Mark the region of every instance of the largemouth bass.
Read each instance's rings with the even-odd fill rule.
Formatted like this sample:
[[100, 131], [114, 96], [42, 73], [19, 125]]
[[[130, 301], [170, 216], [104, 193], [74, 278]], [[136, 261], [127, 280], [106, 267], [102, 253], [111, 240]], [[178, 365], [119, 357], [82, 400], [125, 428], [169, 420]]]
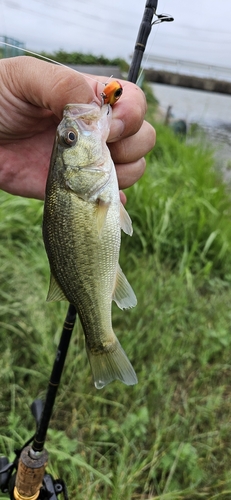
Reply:
[[51, 274], [50, 285], [47, 300], [67, 300], [74, 305], [79, 315], [85, 336], [86, 348], [92, 371], [95, 386], [100, 389], [113, 380], [118, 379], [128, 385], [133, 385], [138, 381], [134, 370], [113, 331], [111, 317], [111, 304], [113, 299], [121, 309], [136, 306], [136, 297], [118, 263], [121, 237], [121, 227], [127, 234], [132, 235], [132, 226], [130, 218], [120, 201], [116, 170], [106, 143], [111, 121], [111, 108], [107, 105], [100, 107], [95, 103], [85, 105], [69, 104], [64, 109], [63, 118], [57, 129], [57, 133], [52, 155], [46, 189], [43, 225], [44, 242], [50, 265]]

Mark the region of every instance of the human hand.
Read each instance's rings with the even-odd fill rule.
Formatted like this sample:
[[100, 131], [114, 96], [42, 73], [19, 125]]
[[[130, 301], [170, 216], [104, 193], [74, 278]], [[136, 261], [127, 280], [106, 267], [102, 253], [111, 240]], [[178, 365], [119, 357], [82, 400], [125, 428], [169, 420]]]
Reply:
[[[106, 78], [97, 76], [94, 80], [65, 67], [48, 63], [31, 57], [23, 56], [15, 58], [0, 60], [0, 188], [12, 194], [41, 199], [44, 198], [46, 181], [55, 134], [57, 126], [62, 117], [64, 106], [69, 103], [89, 103], [93, 101], [100, 103], [99, 97], [103, 89], [100, 81], [105, 83]], [[122, 98], [118, 101], [113, 109], [113, 118], [108, 143], [116, 167], [120, 189], [127, 188], [139, 179], [145, 170], [145, 161], [143, 157], [155, 144], [155, 132], [152, 126], [143, 120], [146, 109], [146, 103], [142, 91], [134, 84], [124, 81]], [[126, 197], [122, 195], [122, 202]]]

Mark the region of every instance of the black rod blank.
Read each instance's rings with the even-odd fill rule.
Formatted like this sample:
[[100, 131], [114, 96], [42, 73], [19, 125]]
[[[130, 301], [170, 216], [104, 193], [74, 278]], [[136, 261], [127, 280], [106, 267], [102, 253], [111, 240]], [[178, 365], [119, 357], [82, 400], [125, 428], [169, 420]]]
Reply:
[[33, 452], [42, 452], [44, 445], [47, 431], [53, 408], [57, 391], [58, 389], [68, 349], [76, 319], [76, 310], [74, 306], [70, 304], [68, 309], [63, 328], [55, 360], [53, 365], [53, 369], [51, 375], [48, 387], [44, 406], [40, 421], [38, 425], [34, 440], [32, 446]]
[[130, 67], [128, 74], [128, 81], [136, 83], [138, 76], [141, 63], [146, 46], [147, 42], [152, 26], [152, 20], [157, 8], [158, 0], [147, 0], [141, 24], [139, 30], [136, 42], [132, 59]]

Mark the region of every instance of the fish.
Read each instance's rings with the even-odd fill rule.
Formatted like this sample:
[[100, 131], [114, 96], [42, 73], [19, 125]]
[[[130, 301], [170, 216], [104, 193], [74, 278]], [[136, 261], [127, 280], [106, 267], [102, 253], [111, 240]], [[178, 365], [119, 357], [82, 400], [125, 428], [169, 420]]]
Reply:
[[57, 129], [46, 186], [43, 221], [43, 239], [50, 266], [51, 275], [47, 301], [66, 300], [75, 306], [80, 319], [85, 337], [85, 344], [95, 386], [99, 390], [114, 380], [119, 380], [128, 385], [137, 384], [137, 376], [120, 343], [113, 330], [111, 310], [113, 299], [120, 309], [134, 307], [137, 302], [134, 291], [123, 273], [119, 263], [119, 256], [121, 240], [121, 230], [132, 236], [132, 225], [130, 217], [120, 200], [118, 183], [115, 167], [106, 143], [110, 128], [112, 113], [110, 105], [100, 106], [94, 102], [90, 104], [69, 104], [65, 106], [62, 120]]

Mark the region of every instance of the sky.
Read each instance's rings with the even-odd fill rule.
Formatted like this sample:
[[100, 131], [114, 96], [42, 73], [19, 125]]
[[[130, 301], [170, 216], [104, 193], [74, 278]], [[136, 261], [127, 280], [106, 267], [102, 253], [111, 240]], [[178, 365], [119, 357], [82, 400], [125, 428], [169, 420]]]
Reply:
[[[52, 52], [62, 49], [68, 52], [74, 51], [98, 55], [102, 54], [110, 58], [121, 57], [129, 62], [133, 51], [146, 0], [117, 0], [112, 2], [104, 0], [0, 0], [0, 36], [8, 36], [25, 43], [26, 48], [39, 52], [43, 51]], [[161, 24], [153, 26], [144, 57], [144, 66], [149, 67], [153, 66], [152, 57], [160, 57], [197, 62], [212, 65], [231, 67], [231, 0], [221, 0], [217, 2], [209, 0], [159, 0], [157, 14], [168, 13], [174, 17], [174, 22]]]

